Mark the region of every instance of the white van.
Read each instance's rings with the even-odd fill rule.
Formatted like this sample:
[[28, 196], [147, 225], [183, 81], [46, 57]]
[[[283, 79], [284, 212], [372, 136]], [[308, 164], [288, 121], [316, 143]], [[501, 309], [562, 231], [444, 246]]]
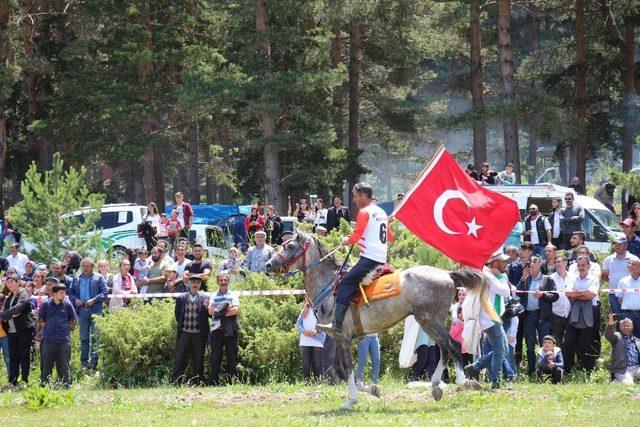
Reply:
[[[584, 208], [585, 216], [582, 226], [586, 236], [585, 244], [593, 251], [609, 253], [612, 239], [623, 236], [622, 230], [619, 225], [619, 218], [610, 211], [599, 201], [591, 197], [575, 194], [575, 204]], [[551, 202], [554, 197], [562, 198], [564, 207], [564, 195], [568, 192], [575, 193], [572, 189], [554, 184], [540, 184], [534, 185], [494, 186], [488, 187], [488, 189], [498, 192], [516, 201], [519, 207], [521, 219], [525, 217], [529, 204], [536, 204], [539, 208], [540, 212], [546, 215], [552, 210]]]
[[[100, 219], [96, 222], [95, 226], [101, 234], [101, 245], [106, 250], [110, 250], [113, 257], [118, 259], [122, 258], [125, 254], [126, 249], [137, 249], [146, 247], [144, 239], [139, 237], [137, 233], [137, 226], [140, 224], [147, 213], [147, 207], [130, 203], [122, 203], [120, 204], [105, 204], [102, 209]], [[66, 214], [61, 218], [76, 217], [81, 223], [83, 215], [91, 208], [86, 208], [81, 210]]]

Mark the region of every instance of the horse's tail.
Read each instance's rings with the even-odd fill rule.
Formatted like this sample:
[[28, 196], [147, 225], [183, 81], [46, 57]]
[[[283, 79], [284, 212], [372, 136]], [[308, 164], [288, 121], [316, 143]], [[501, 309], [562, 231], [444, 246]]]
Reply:
[[501, 322], [501, 320], [495, 309], [489, 301], [489, 288], [486, 277], [482, 272], [470, 269], [463, 269], [459, 271], [451, 271], [449, 274], [456, 287], [461, 286], [473, 292], [478, 292], [481, 305], [485, 311], [494, 321]]

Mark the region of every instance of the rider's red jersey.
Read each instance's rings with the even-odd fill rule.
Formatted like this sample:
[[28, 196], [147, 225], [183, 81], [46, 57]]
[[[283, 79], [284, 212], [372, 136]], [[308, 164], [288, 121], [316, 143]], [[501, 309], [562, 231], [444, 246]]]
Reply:
[[347, 241], [351, 245], [358, 243], [361, 249], [361, 256], [382, 263], [387, 263], [387, 243], [393, 241], [393, 236], [391, 230], [388, 225], [388, 217], [384, 210], [376, 205], [372, 204], [359, 211], [356, 220], [356, 225], [354, 231]]

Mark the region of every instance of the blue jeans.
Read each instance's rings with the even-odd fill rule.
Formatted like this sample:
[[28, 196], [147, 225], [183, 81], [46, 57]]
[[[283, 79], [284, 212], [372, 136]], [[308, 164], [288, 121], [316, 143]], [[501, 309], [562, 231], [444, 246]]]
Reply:
[[80, 308], [78, 311], [78, 316], [81, 347], [81, 365], [91, 367], [96, 365], [98, 361], [99, 330], [96, 325], [89, 309], [85, 308]]
[[9, 345], [8, 341], [9, 341], [7, 336], [0, 338], [0, 350], [1, 350], [8, 374], [10, 374], [9, 369], [10, 369], [9, 352]]
[[620, 303], [619, 304], [618, 299], [615, 294], [609, 294], [608, 297], [611, 309], [611, 313], [617, 314], [619, 315], [623, 313]]
[[360, 257], [359, 261], [345, 274], [339, 283], [336, 299], [337, 304], [349, 305], [359, 285], [363, 278], [377, 267], [383, 264], [364, 257]]
[[366, 336], [358, 345], [358, 360], [357, 365], [358, 365], [356, 377], [357, 381], [362, 381], [367, 360], [369, 355], [371, 356], [372, 368], [371, 374], [373, 385], [378, 383], [380, 368], [380, 349], [378, 335], [372, 337]]
[[[513, 364], [509, 364], [509, 360], [507, 358], [508, 354], [505, 352], [505, 358], [502, 363], [502, 370], [503, 374], [507, 379], [511, 380], [515, 378], [515, 359]], [[491, 344], [488, 339], [484, 339], [482, 343], [482, 355], [487, 354], [491, 352], [493, 348]], [[505, 344], [508, 350], [510, 347], [506, 341], [506, 332], [509, 328], [512, 320], [508, 320], [503, 322], [502, 328], [505, 333]], [[490, 365], [488, 366], [489, 376], [492, 377], [492, 366]], [[513, 351], [510, 353], [513, 354]]]
[[637, 337], [640, 337], [640, 314], [636, 313], [634, 313], [628, 310], [624, 310], [624, 317], [629, 319], [632, 320], [633, 324], [633, 335]]
[[488, 341], [492, 348], [492, 350], [485, 354], [474, 363], [474, 367], [478, 370], [481, 370], [490, 366], [490, 376], [493, 384], [498, 385], [501, 371], [502, 364], [505, 359], [505, 355], [507, 351], [507, 340], [502, 325], [496, 322], [493, 326], [483, 331], [486, 335]]
[[543, 337], [550, 334], [551, 330], [549, 321], [540, 321], [540, 310], [527, 310], [522, 317], [523, 325], [523, 331], [526, 347], [528, 366], [528, 373], [533, 374], [536, 369], [536, 363], [537, 359], [536, 354], [536, 344], [541, 345]]
[[512, 345], [507, 344], [508, 353], [506, 357], [507, 364], [510, 370], [506, 370], [503, 365], [503, 372], [506, 378], [511, 381], [515, 380], [516, 373], [515, 356], [514, 351], [515, 353], [515, 347], [511, 346]]

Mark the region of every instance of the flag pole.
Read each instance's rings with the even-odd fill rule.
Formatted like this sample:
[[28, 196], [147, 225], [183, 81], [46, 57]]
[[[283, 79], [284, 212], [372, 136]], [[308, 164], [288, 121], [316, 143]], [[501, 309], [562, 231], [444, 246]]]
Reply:
[[423, 176], [429, 171], [431, 166], [434, 162], [442, 153], [445, 149], [444, 144], [441, 144], [429, 161], [417, 177], [407, 193], [405, 195], [403, 199], [396, 207], [390, 216], [395, 216], [396, 212], [402, 207], [404, 203], [408, 198], [408, 197], [413, 191], [416, 186]]

